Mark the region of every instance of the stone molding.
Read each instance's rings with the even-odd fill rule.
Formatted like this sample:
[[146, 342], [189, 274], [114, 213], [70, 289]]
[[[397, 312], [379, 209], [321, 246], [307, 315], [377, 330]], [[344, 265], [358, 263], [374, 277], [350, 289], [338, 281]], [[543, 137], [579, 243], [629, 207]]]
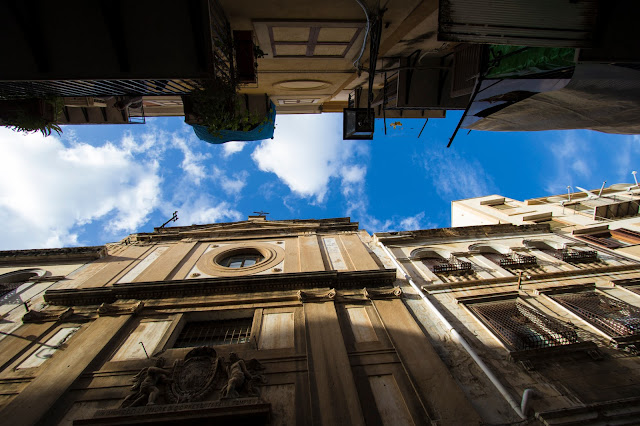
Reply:
[[125, 421], [129, 424], [154, 422], [154, 421], [167, 423], [171, 421], [178, 423], [191, 420], [196, 421], [204, 419], [210, 419], [212, 423], [228, 421], [237, 415], [246, 420], [250, 419], [254, 421], [250, 424], [266, 424], [270, 418], [271, 404], [257, 397], [226, 400], [210, 401], [176, 404], [154, 405], [121, 409], [98, 410], [92, 418], [75, 420], [73, 425], [120, 425]]
[[390, 289], [382, 289], [364, 288], [363, 292], [365, 297], [373, 300], [376, 299], [387, 299], [400, 298], [402, 295], [402, 289], [399, 287], [394, 287]]
[[315, 302], [323, 302], [334, 301], [336, 297], [336, 289], [331, 289], [328, 291], [324, 290], [316, 291], [308, 291], [302, 290], [298, 291], [297, 295], [299, 300], [304, 303]]
[[62, 320], [72, 315], [73, 313], [73, 308], [68, 308], [64, 310], [48, 311], [43, 311], [31, 310], [26, 313], [22, 318], [22, 323], [33, 323], [52, 322]]
[[329, 271], [285, 273], [236, 277], [209, 278], [182, 280], [116, 284], [111, 286], [95, 288], [47, 290], [44, 296], [46, 302], [55, 305], [74, 306], [89, 305], [99, 305], [103, 303], [113, 303], [119, 300], [133, 300], [179, 298], [248, 293], [253, 293], [321, 288], [349, 289], [393, 286], [396, 279], [396, 269], [383, 269], [363, 271]]
[[0, 265], [14, 265], [28, 263], [44, 263], [64, 261], [88, 261], [98, 259], [104, 257], [107, 253], [106, 246], [94, 246], [90, 247], [75, 247], [67, 248], [45, 249], [16, 250], [0, 251]]
[[144, 306], [144, 302], [141, 301], [136, 303], [130, 304], [114, 304], [102, 303], [97, 310], [99, 316], [109, 316], [130, 315], [134, 315], [141, 311]]

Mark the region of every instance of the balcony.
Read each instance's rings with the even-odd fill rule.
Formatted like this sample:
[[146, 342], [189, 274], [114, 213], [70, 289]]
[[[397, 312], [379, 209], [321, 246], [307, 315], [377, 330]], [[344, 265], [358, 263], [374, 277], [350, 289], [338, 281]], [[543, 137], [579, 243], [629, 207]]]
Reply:
[[504, 268], [524, 268], [538, 265], [537, 264], [537, 257], [533, 256], [522, 255], [517, 253], [512, 253], [508, 255], [505, 255], [503, 259], [500, 259], [499, 265]]
[[579, 251], [575, 250], [561, 249], [556, 252], [555, 256], [559, 259], [565, 262], [570, 263], [589, 263], [598, 261], [598, 256], [596, 251]]
[[464, 261], [460, 261], [451, 256], [448, 261], [433, 266], [431, 271], [437, 274], [451, 274], [460, 275], [470, 273], [472, 272], [472, 263]]

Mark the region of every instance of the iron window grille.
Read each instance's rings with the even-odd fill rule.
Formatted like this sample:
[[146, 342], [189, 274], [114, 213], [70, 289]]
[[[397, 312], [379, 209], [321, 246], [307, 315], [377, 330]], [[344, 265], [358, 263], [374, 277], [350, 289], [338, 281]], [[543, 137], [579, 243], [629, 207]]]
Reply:
[[178, 348], [223, 345], [249, 343], [253, 318], [245, 318], [229, 320], [201, 321], [187, 322], [178, 337], [173, 347]]
[[555, 256], [559, 259], [565, 262], [570, 263], [589, 263], [598, 261], [598, 255], [596, 251], [590, 250], [581, 250], [561, 249], [556, 251]]
[[522, 255], [518, 253], [513, 252], [507, 255], [504, 255], [504, 258], [500, 259], [499, 265], [504, 268], [518, 268], [532, 266], [537, 266], [537, 257], [533, 256]]
[[471, 262], [457, 260], [454, 256], [450, 256], [448, 261], [443, 261], [443, 263], [437, 264], [432, 266], [432, 271], [437, 274], [437, 273], [452, 274], [464, 274], [472, 272], [472, 266]]
[[553, 299], [572, 312], [606, 334], [613, 337], [622, 337], [640, 335], [640, 309], [627, 303], [593, 291], [587, 291], [583, 292], [560, 295], [550, 295]]
[[496, 336], [507, 346], [510, 351], [520, 351], [574, 344], [581, 342], [575, 330], [567, 325], [555, 319], [546, 316], [542, 313], [514, 299], [506, 301], [468, 305], [469, 307]]

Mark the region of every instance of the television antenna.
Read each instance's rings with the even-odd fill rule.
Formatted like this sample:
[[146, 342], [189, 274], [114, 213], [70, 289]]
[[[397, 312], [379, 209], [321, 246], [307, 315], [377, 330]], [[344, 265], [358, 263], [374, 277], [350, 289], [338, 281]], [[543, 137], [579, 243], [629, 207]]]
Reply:
[[177, 221], [178, 219], [177, 215], [178, 211], [175, 211], [170, 219], [168, 220], [160, 226], [160, 228], [164, 228], [168, 223]]

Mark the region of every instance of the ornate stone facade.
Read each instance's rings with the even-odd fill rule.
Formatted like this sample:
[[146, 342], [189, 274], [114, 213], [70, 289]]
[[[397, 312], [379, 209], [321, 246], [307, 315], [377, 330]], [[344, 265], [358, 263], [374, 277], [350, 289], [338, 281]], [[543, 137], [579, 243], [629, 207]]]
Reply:
[[[404, 304], [405, 291], [396, 273], [368, 235], [347, 218], [313, 220], [267, 221], [259, 216], [243, 222], [157, 229], [152, 233], [135, 234], [118, 243], [87, 253], [107, 253], [85, 260], [85, 265], [66, 266], [57, 264], [63, 251], [54, 251], [51, 262], [30, 252], [33, 263], [23, 267], [41, 271], [40, 276], [60, 277], [57, 281], [39, 280], [31, 285], [41, 290], [31, 301], [32, 313], [23, 318], [24, 306], [16, 304], [4, 337], [0, 337], [0, 390], [3, 415], [25, 425], [45, 421], [49, 424], [232, 423], [255, 424], [424, 424], [435, 421], [445, 424], [477, 424], [481, 420]], [[431, 386], [437, 376], [438, 390]]]

